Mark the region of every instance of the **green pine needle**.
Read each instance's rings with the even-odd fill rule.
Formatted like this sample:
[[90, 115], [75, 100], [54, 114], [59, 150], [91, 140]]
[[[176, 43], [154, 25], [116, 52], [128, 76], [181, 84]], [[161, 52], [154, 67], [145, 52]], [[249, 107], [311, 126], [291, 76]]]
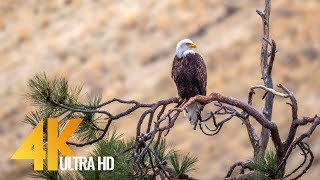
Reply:
[[89, 108], [94, 109], [100, 104], [102, 99], [102, 95], [100, 94], [95, 94], [97, 95], [92, 95], [88, 97], [88, 102]]
[[75, 106], [79, 105], [78, 100], [82, 87], [83, 86], [69, 87], [68, 81], [64, 78], [57, 78], [49, 79], [45, 73], [41, 74], [36, 74], [33, 78], [28, 81], [29, 91], [26, 95], [31, 101], [43, 111], [51, 111], [57, 113], [61, 113], [64, 109], [55, 106], [51, 104], [48, 100], [49, 98], [56, 102], [65, 104], [71, 106]]
[[256, 179], [267, 180], [271, 178], [275, 178], [277, 169], [278, 168], [277, 161], [277, 154], [275, 149], [271, 149], [267, 151], [265, 157], [263, 158], [258, 159], [257, 161], [253, 162], [253, 167], [256, 172], [257, 172], [257, 176], [253, 179]]
[[96, 161], [98, 156], [110, 156], [114, 157], [115, 162], [113, 171], [97, 171], [93, 172], [85, 171], [79, 172], [83, 178], [84, 177], [86, 179], [90, 176], [94, 175], [95, 179], [113, 179], [117, 180], [117, 179], [121, 180], [132, 179], [132, 175], [134, 171], [133, 168], [133, 162], [128, 160], [130, 157], [130, 153], [122, 153], [124, 149], [131, 146], [133, 143], [133, 141], [129, 141], [127, 142], [122, 139], [122, 135], [120, 133], [120, 135], [115, 131], [113, 131], [107, 138], [97, 143], [93, 152], [90, 156], [93, 156]]
[[158, 158], [157, 157], [156, 162], [159, 163], [157, 159], [158, 159], [162, 162], [168, 160], [170, 155], [174, 153], [175, 151], [169, 147], [168, 146], [165, 139], [161, 139], [159, 143], [157, 148], [154, 147], [154, 144], [153, 146], [154, 148], [155, 154]]
[[170, 156], [171, 171], [174, 172], [174, 173], [178, 179], [181, 178], [183, 178], [183, 175], [195, 170], [195, 165], [198, 160], [197, 158], [193, 156], [188, 153], [187, 155], [182, 155], [177, 152], [173, 152]]
[[33, 111], [29, 113], [30, 114], [26, 116], [23, 122], [24, 122], [31, 125], [33, 127], [31, 128], [35, 128], [41, 120], [48, 117], [49, 116], [45, 115], [44, 116], [45, 112]]
[[97, 138], [101, 133], [101, 131], [97, 130], [95, 126], [98, 126], [96, 122], [102, 119], [99, 117], [96, 118], [94, 113], [87, 113], [82, 116], [78, 116], [84, 120], [80, 123], [80, 124], [75, 132], [76, 136], [77, 139], [81, 141], [89, 141]]
[[62, 179], [62, 175], [57, 171], [49, 171], [47, 170], [48, 168], [46, 161], [43, 165], [44, 170], [40, 171], [35, 171], [31, 174], [30, 175], [31, 178], [40, 179], [54, 180], [58, 180]]

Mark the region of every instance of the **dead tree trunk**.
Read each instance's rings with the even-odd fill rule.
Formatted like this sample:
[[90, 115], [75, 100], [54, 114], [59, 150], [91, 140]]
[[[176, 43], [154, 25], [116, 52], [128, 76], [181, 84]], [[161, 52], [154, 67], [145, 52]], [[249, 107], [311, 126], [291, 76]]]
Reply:
[[[263, 34], [261, 52], [260, 58], [261, 70], [262, 78], [266, 87], [269, 88], [273, 89], [272, 70], [273, 61], [269, 60], [268, 46], [269, 34], [269, 27], [270, 29], [269, 23], [271, 8], [271, 0], [265, 0], [265, 8], [263, 12], [257, 10], [257, 11], [260, 16], [262, 20], [263, 28]], [[260, 139], [260, 146], [258, 150], [255, 154], [259, 156], [254, 157], [255, 159], [258, 157], [264, 157], [268, 143], [270, 134], [269, 130], [265, 128], [262, 128]], [[263, 111], [263, 113], [268, 120], [270, 121], [272, 120], [272, 116], [273, 104], [274, 96], [272, 93], [266, 92], [265, 99], [265, 105]]]

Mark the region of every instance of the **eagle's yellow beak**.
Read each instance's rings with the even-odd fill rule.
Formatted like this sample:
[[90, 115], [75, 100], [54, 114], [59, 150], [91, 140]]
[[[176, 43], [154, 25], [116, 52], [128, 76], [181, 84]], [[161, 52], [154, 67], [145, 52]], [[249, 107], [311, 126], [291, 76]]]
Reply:
[[190, 48], [197, 48], [197, 45], [195, 43], [191, 43], [187, 46]]

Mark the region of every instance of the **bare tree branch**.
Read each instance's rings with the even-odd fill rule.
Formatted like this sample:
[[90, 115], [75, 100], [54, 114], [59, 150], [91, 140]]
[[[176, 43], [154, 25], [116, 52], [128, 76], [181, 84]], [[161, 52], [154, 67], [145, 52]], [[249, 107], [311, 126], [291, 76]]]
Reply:
[[[300, 143], [304, 143], [303, 141], [306, 137], [310, 137], [316, 128], [320, 123], [320, 117], [316, 116], [313, 118], [304, 118], [309, 120], [307, 121], [310, 122], [312, 124], [310, 128], [306, 132], [302, 134], [292, 143], [291, 144], [285, 154], [284, 158], [282, 159], [277, 171], [280, 171], [281, 168], [284, 167], [287, 161], [287, 160], [291, 154], [293, 149]], [[311, 161], [307, 168], [303, 172], [305, 173], [310, 167], [312, 163], [313, 158], [313, 154], [311, 153], [310, 152], [311, 158], [312, 156]], [[305, 148], [305, 150], [309, 150], [311, 152], [310, 148]]]
[[287, 94], [283, 94], [285, 93], [278, 92], [275, 90], [271, 88], [267, 88], [266, 86], [262, 85], [254, 85], [253, 87], [252, 85], [250, 89], [253, 90], [258, 89], [262, 89], [266, 91], [267, 92], [269, 92], [275, 95], [285, 98], [289, 97], [289, 95]]
[[[282, 89], [285, 93], [278, 92], [271, 88], [261, 85], [251, 86], [247, 103], [232, 97], [227, 96], [214, 92], [207, 96], [196, 96], [191, 98], [185, 102], [180, 102], [178, 97], [174, 97], [147, 104], [134, 101], [127, 101], [119, 99], [114, 99], [101, 104], [93, 109], [85, 109], [85, 106], [78, 108], [54, 101], [50, 96], [46, 100], [54, 106], [64, 109], [64, 112], [92, 113], [103, 114], [107, 120], [103, 129], [95, 129], [102, 132], [99, 137], [93, 140], [81, 143], [71, 142], [67, 142], [67, 144], [80, 147], [92, 144], [102, 140], [108, 131], [110, 126], [113, 121], [129, 114], [136, 110], [141, 108], [145, 109], [141, 115], [137, 125], [136, 137], [135, 144], [122, 152], [132, 152], [132, 157], [135, 167], [135, 177], [141, 177], [145, 174], [143, 168], [149, 169], [155, 175], [161, 175], [167, 178], [171, 178], [164, 166], [165, 162], [161, 162], [154, 153], [158, 146], [161, 137], [166, 136], [174, 125], [180, 114], [183, 111], [191, 104], [195, 102], [199, 102], [205, 106], [212, 103], [218, 108], [211, 112], [209, 116], [199, 121], [199, 126], [202, 132], [208, 135], [212, 136], [220, 132], [224, 124], [230, 121], [233, 117], [237, 117], [246, 125], [250, 140], [253, 146], [255, 155], [261, 147], [259, 145], [259, 138], [256, 134], [254, 127], [249, 123], [249, 116], [256, 120], [261, 126], [271, 131], [271, 139], [276, 148], [279, 161], [278, 172], [278, 176], [282, 177], [284, 173], [287, 160], [296, 146], [300, 148], [304, 157], [304, 161], [290, 173], [285, 177], [289, 177], [303, 168], [306, 163], [307, 156], [310, 157], [310, 161], [302, 171], [296, 177], [300, 177], [305, 174], [312, 164], [314, 156], [309, 146], [304, 141], [305, 137], [310, 137], [316, 128], [320, 123], [320, 118], [316, 116], [312, 118], [306, 117], [302, 119], [298, 119], [298, 107], [297, 102], [292, 92], [281, 84], [277, 86]], [[273, 122], [268, 120], [264, 115], [256, 110], [252, 105], [252, 100], [255, 89], [262, 89], [271, 94], [290, 99], [290, 104], [292, 112], [292, 123], [285, 142], [282, 143], [277, 125]], [[250, 166], [249, 161], [238, 162], [231, 166], [225, 179], [229, 179], [237, 166], [241, 167], [239, 179], [256, 175], [255, 170]], [[103, 107], [115, 102], [122, 104], [132, 104], [133, 106], [124, 111], [117, 114], [113, 114], [106, 110], [101, 110]], [[295, 140], [297, 128], [308, 124], [312, 124], [308, 131], [304, 133]], [[156, 159], [160, 164], [155, 165], [153, 160], [150, 165], [145, 164], [145, 160], [148, 156], [149, 159]], [[221, 115], [227, 117], [217, 123], [216, 117]], [[206, 123], [212, 122], [214, 127], [212, 130]], [[146, 131], [142, 128], [144, 124], [147, 125]], [[168, 106], [174, 107], [167, 110]], [[241, 113], [236, 110], [241, 109]], [[154, 144], [153, 148], [151, 148], [151, 144]], [[245, 169], [250, 170], [245, 173]]]
[[240, 172], [243, 172], [240, 174], [244, 174], [244, 169], [246, 169], [253, 170], [252, 166], [251, 168], [252, 161], [246, 160], [248, 161], [240, 161], [235, 163], [231, 166], [230, 167], [229, 172], [228, 170], [226, 177], [225, 175], [225, 179], [228, 178], [230, 178], [232, 174], [236, 167], [240, 166], [241, 168]]
[[[266, 87], [269, 88], [273, 89], [273, 82], [271, 74], [272, 66], [272, 64], [268, 64], [268, 44], [269, 36], [269, 22], [271, 7], [271, 0], [265, 0], [265, 8], [263, 12], [257, 10], [257, 12], [260, 16], [262, 20], [263, 28], [263, 33], [261, 51], [260, 62], [262, 78]], [[269, 139], [269, 134], [270, 134], [268, 129], [263, 127], [261, 133], [260, 137], [260, 141], [259, 156], [262, 157], [266, 154], [265, 153]], [[263, 112], [263, 113], [268, 120], [271, 121], [272, 116], [273, 104], [274, 95], [271, 93], [267, 93], [266, 95], [265, 102], [265, 106]], [[273, 64], [274, 58], [274, 54], [270, 56], [273, 57], [273, 60], [269, 62]]]

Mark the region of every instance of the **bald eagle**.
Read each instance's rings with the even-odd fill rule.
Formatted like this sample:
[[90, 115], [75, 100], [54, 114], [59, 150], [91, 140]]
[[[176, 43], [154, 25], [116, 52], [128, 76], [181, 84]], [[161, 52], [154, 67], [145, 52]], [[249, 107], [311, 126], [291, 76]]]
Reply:
[[[206, 65], [205, 64], [202, 57], [197, 53], [193, 50], [198, 46], [189, 39], [183, 39], [177, 43], [176, 50], [176, 54], [173, 61], [172, 70], [172, 77], [176, 85], [178, 92], [179, 97], [184, 100], [187, 100], [192, 97], [198, 95], [206, 95], [207, 75]], [[202, 117], [200, 115], [204, 106], [197, 102], [190, 104], [187, 108], [188, 116], [189, 120], [192, 125], [196, 125], [197, 120]]]

